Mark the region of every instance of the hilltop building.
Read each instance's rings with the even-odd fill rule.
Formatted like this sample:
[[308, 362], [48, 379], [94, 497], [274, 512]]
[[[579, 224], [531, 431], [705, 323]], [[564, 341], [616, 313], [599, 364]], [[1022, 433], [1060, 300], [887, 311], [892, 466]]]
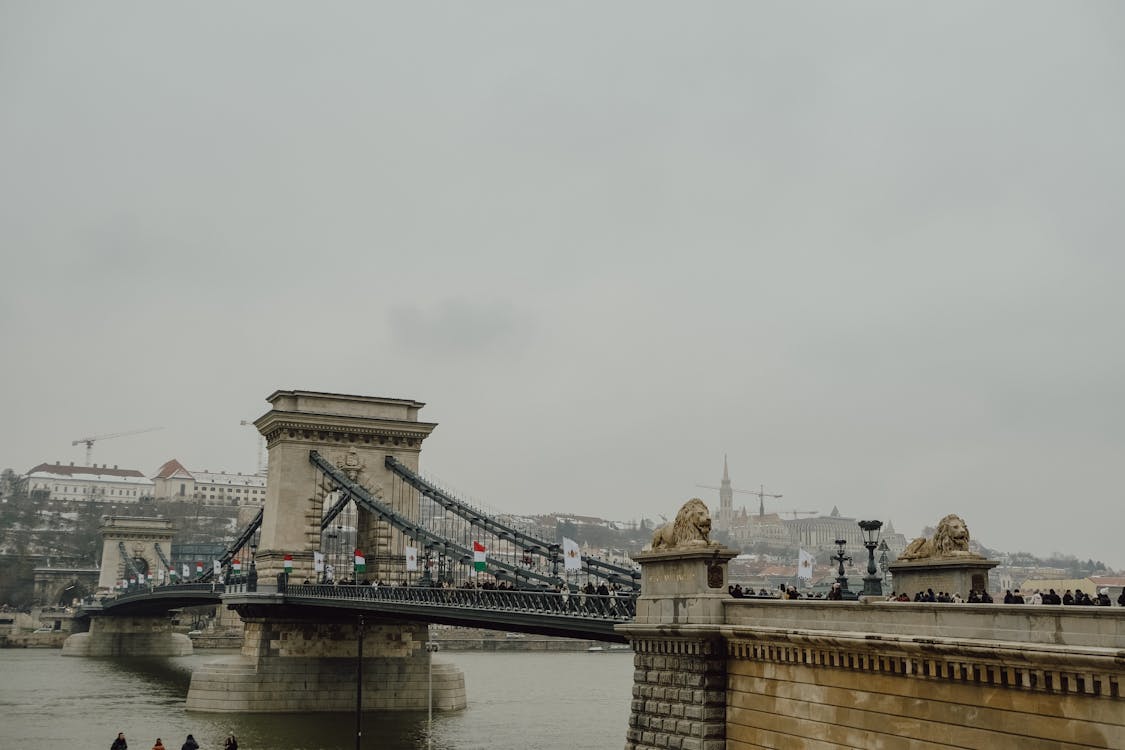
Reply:
[[133, 503], [152, 496], [154, 485], [141, 471], [133, 469], [121, 469], [116, 465], [111, 468], [105, 465], [84, 466], [66, 465], [57, 462], [53, 464], [44, 463], [36, 466], [26, 474], [28, 492], [46, 492], [50, 501], [85, 501], [109, 503]]
[[153, 480], [155, 497], [159, 500], [199, 500], [207, 504], [260, 505], [264, 503], [266, 488], [266, 477], [256, 474], [227, 473], [203, 471], [189, 471], [177, 459], [171, 459], [161, 466]]
[[[783, 518], [780, 513], [765, 513], [762, 492], [741, 491], [759, 495], [758, 513], [749, 512], [746, 507], [739, 509], [733, 508], [733, 496], [735, 491], [731, 485], [727, 460], [724, 455], [723, 475], [719, 489], [719, 505], [714, 517], [714, 530], [728, 534], [731, 543], [745, 549], [756, 547], [779, 551], [797, 548], [813, 551], [833, 552], [837, 549], [836, 540], [843, 539], [849, 548], [863, 547], [863, 535], [856, 518], [843, 516], [835, 506], [829, 515], [815, 515], [809, 518], [799, 518], [799, 514], [811, 512], [793, 511], [794, 519]], [[895, 556], [906, 547], [908, 541], [904, 535], [896, 532], [893, 523], [889, 521], [884, 524], [881, 537]]]

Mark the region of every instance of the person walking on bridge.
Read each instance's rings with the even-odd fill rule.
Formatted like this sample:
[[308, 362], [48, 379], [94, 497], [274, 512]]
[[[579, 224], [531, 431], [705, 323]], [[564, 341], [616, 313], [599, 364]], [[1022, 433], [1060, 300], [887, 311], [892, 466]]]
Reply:
[[127, 742], [123, 732], [119, 732], [116, 738], [112, 744], [110, 750], [127, 750]]

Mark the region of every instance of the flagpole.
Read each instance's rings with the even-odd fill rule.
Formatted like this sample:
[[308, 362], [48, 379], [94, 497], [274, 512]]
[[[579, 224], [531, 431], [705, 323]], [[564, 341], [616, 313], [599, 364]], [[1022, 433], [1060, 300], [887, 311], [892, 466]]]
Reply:
[[361, 722], [362, 718], [362, 693], [363, 671], [362, 666], [363, 652], [364, 618], [361, 613], [358, 618], [357, 655], [357, 674], [356, 697], [356, 742], [355, 746], [356, 750], [361, 750], [362, 728]]

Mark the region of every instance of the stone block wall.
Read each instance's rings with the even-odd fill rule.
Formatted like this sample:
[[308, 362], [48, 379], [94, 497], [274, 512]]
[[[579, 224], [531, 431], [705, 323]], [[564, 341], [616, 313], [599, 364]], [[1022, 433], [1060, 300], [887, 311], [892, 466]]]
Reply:
[[721, 641], [714, 639], [638, 639], [633, 642], [635, 675], [626, 745], [626, 750], [646, 750], [658, 748], [676, 750], [724, 750], [726, 713], [726, 660]]
[[1113, 672], [1062, 668], [1055, 670], [1036, 669], [1033, 658], [1020, 665], [1018, 657], [981, 652], [976, 655], [905, 649], [877, 642], [795, 644], [769, 638], [728, 641], [727, 749], [734, 750], [787, 747], [814, 750], [849, 748], [919, 749], [958, 748], [1045, 750], [1125, 747], [1125, 706], [1121, 699], [1119, 677]]

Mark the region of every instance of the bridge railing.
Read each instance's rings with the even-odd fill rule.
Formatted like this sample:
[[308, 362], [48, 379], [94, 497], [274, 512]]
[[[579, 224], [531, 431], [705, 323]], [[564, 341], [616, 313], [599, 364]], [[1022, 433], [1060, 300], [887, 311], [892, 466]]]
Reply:
[[379, 601], [400, 604], [432, 606], [448, 608], [478, 609], [537, 614], [546, 614], [615, 621], [629, 621], [635, 616], [636, 598], [630, 594], [605, 595], [574, 593], [567, 595], [552, 591], [507, 590], [494, 589], [417, 587], [309, 584], [289, 584], [286, 589], [286, 597], [315, 598], [348, 601]]
[[173, 595], [184, 592], [212, 592], [218, 594], [224, 593], [225, 589], [223, 584], [204, 582], [190, 582], [188, 583], [178, 583], [149, 586], [137, 586], [131, 589], [120, 591], [106, 598], [116, 602], [126, 600], [150, 597], [158, 594]]

